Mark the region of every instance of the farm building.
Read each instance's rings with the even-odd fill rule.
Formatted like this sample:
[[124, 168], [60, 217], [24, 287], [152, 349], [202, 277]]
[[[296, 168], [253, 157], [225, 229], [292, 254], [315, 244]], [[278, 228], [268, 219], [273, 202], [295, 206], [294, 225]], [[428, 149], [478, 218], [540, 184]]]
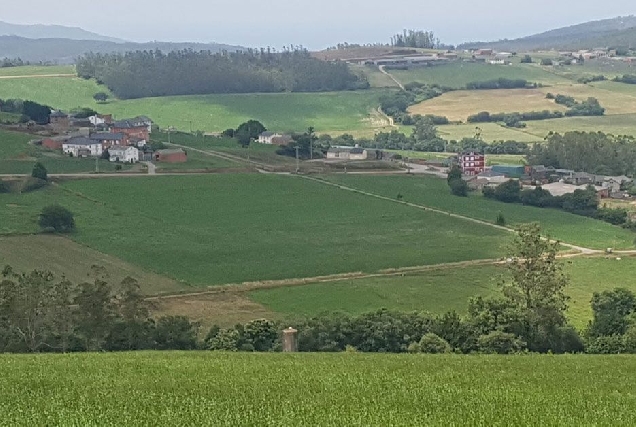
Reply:
[[496, 165], [491, 168], [492, 172], [503, 175], [507, 177], [513, 177], [518, 178], [522, 176], [527, 172], [525, 166], [519, 165]]
[[156, 151], [153, 156], [155, 161], [159, 162], [168, 163], [183, 163], [187, 162], [187, 154], [184, 150], [180, 149], [165, 149]]
[[136, 163], [139, 161], [139, 150], [132, 146], [120, 146], [118, 147], [114, 146], [108, 149], [109, 157], [110, 162]]
[[274, 132], [267, 131], [260, 134], [258, 140], [259, 143], [269, 145], [285, 145], [289, 144], [292, 140], [291, 135], [278, 133]]
[[125, 138], [125, 145], [127, 145], [127, 140], [130, 138], [136, 138], [146, 140], [148, 140], [150, 134], [149, 129], [147, 125], [139, 121], [127, 120], [119, 121], [113, 123], [111, 130], [112, 133], [119, 133], [124, 134]]
[[49, 121], [52, 127], [60, 131], [67, 130], [70, 126], [70, 117], [66, 114], [61, 111], [53, 111], [49, 116]]
[[372, 149], [361, 148], [357, 146], [355, 147], [332, 147], [328, 150], [327, 155], [327, 159], [352, 160], [377, 160], [382, 159], [382, 153], [380, 150]]
[[78, 157], [94, 157], [101, 156], [103, 152], [103, 148], [101, 142], [92, 140], [84, 137], [74, 137], [63, 143], [62, 147], [63, 153]]

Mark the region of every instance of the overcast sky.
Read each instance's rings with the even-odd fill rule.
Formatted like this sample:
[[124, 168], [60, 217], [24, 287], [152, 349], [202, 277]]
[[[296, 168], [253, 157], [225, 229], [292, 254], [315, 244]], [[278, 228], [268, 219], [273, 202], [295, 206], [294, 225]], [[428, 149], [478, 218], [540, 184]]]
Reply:
[[318, 49], [346, 41], [352, 43], [387, 42], [392, 34], [404, 28], [432, 30], [445, 43], [457, 44], [464, 41], [491, 40], [513, 38], [587, 21], [636, 14], [636, 0], [535, 0], [531, 1], [505, 0], [476, 1], [472, 0], [446, 0], [442, 1], [418, 0], [207, 0], [110, 0], [99, 2], [80, 0], [35, 0], [17, 1], [1, 0], [0, 20], [13, 23], [28, 24], [38, 23], [76, 26], [105, 35], [136, 41], [185, 41], [218, 42], [254, 47], [270, 46], [277, 47], [292, 44]]

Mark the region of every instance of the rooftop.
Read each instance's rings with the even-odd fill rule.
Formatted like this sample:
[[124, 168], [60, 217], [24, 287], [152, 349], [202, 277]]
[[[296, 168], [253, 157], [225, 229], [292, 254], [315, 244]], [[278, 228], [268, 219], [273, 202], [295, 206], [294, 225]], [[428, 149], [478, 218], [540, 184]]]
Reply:
[[64, 143], [64, 144], [71, 145], [101, 145], [101, 142], [89, 139], [90, 138], [82, 137], [74, 137], [65, 142]]
[[124, 139], [124, 135], [121, 133], [113, 133], [102, 132], [98, 133], [95, 133], [90, 135], [90, 139], [97, 140], [120, 140]]

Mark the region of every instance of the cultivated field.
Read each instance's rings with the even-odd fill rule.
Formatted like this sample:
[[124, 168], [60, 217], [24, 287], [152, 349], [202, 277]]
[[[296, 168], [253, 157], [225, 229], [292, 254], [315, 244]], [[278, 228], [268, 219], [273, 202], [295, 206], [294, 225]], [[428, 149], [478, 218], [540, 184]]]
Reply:
[[478, 133], [483, 140], [489, 142], [510, 140], [530, 143], [543, 141], [544, 136], [532, 134], [525, 129], [510, 128], [494, 123], [470, 123], [466, 124], [446, 125], [437, 127], [440, 136], [445, 139], [458, 141], [464, 138], [473, 138]]
[[467, 198], [452, 196], [445, 180], [433, 177], [407, 176], [377, 177], [333, 175], [324, 177], [332, 182], [346, 185], [358, 189], [394, 198], [398, 194], [402, 194], [405, 201], [411, 202], [485, 221], [495, 222], [498, 212], [502, 212], [508, 224], [512, 226], [524, 223], [539, 222], [550, 236], [568, 243], [599, 249], [605, 249], [609, 247], [634, 249], [634, 233], [604, 222], [551, 209], [544, 209], [516, 204], [509, 204], [487, 199], [479, 194], [474, 194]]
[[[0, 204], [14, 207], [0, 210], [0, 225], [3, 233], [35, 232], [37, 215], [42, 207], [55, 201], [67, 207], [75, 213], [78, 230], [72, 238], [82, 244], [140, 266], [147, 270], [196, 286], [215, 285], [227, 283], [316, 276], [357, 271], [375, 272], [380, 269], [498, 257], [509, 238], [507, 233], [489, 227], [364, 196], [294, 177], [253, 174], [227, 174], [210, 176], [162, 177], [128, 179], [124, 178], [72, 181], [44, 191], [22, 195], [0, 195]], [[457, 245], [458, 239], [472, 242], [472, 245]]]
[[490, 425], [634, 425], [636, 421], [633, 402], [636, 386], [628, 373], [636, 368], [636, 358], [629, 356], [456, 356], [335, 354], [239, 354], [159, 352], [153, 353], [14, 356], [2, 355], [0, 367], [0, 386], [4, 392], [1, 407], [4, 421], [10, 425], [226, 425], [230, 426], [267, 425], [289, 426], [304, 425]]

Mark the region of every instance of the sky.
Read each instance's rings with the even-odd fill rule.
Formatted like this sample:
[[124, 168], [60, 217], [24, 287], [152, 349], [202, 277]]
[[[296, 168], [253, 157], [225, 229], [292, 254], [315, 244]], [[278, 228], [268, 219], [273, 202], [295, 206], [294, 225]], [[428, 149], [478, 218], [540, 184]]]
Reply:
[[291, 44], [304, 46], [311, 49], [321, 49], [341, 42], [358, 43], [389, 42], [391, 35], [405, 28], [431, 30], [446, 44], [456, 44], [467, 41], [487, 41], [505, 38], [510, 39], [587, 21], [636, 14], [636, 2], [632, 0], [535, 0], [531, 1], [507, 0], [446, 0], [442, 1], [418, 0], [222, 0], [108, 0], [104, 2], [88, 2], [84, 0], [65, 0], [58, 2], [48, 0], [2, 1], [0, 20], [18, 24], [55, 24], [80, 27], [89, 31], [133, 41], [183, 41], [216, 42], [253, 47], [280, 47]]

